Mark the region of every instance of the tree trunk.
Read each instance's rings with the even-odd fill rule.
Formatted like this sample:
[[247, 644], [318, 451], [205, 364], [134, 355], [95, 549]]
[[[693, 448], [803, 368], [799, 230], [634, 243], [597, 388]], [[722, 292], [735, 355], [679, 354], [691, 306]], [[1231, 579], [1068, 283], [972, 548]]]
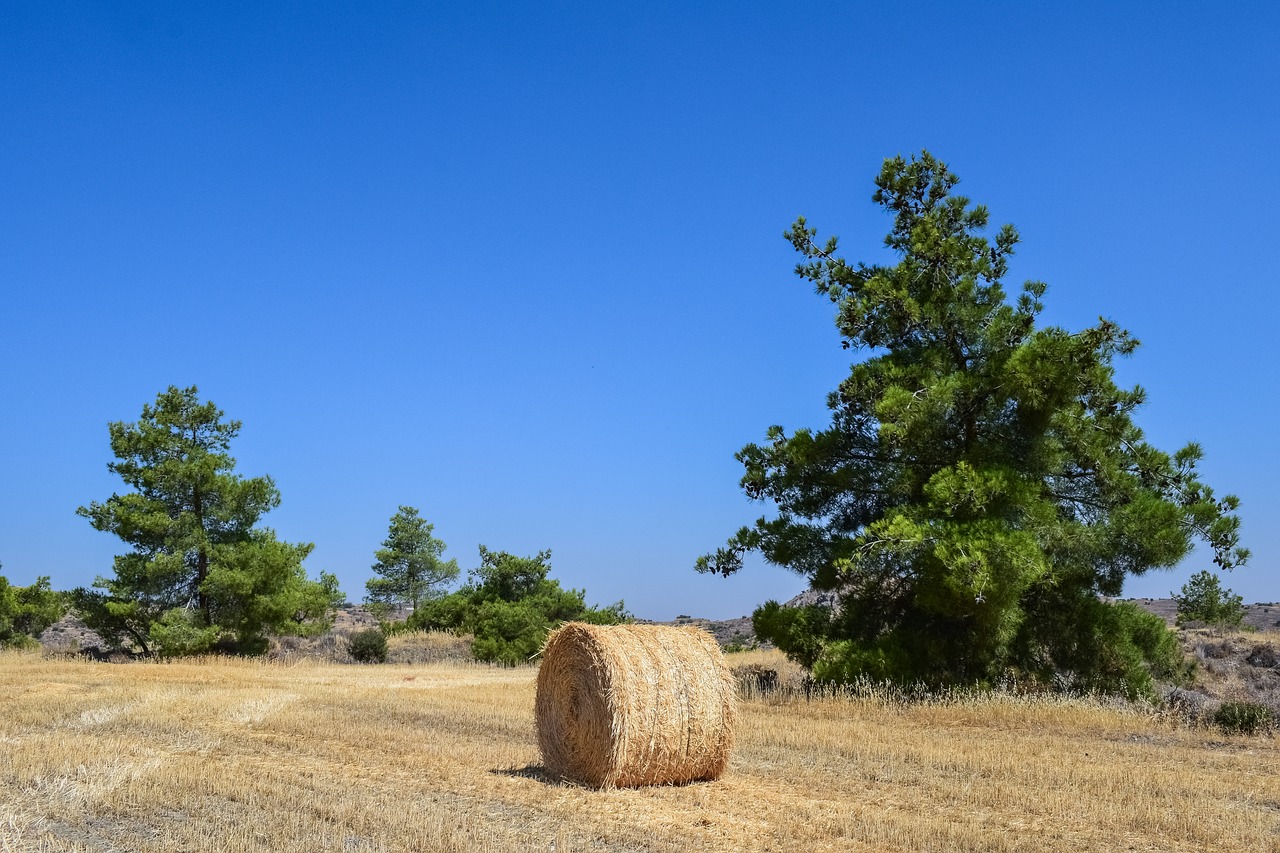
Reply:
[[[203, 615], [205, 628], [211, 626], [212, 622], [211, 608], [208, 596], [204, 588], [204, 584], [208, 574], [208, 556], [206, 543], [202, 542], [199, 546], [197, 553], [197, 567], [196, 590], [198, 607]], [[193, 512], [196, 517], [197, 523], [202, 535], [204, 531], [202, 499], [198, 485], [193, 492]]]

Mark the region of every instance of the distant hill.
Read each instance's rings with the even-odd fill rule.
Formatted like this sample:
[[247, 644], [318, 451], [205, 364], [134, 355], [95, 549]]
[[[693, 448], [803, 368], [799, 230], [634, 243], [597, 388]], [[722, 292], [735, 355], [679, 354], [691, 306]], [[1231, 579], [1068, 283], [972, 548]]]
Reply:
[[[1277, 602], [1246, 604], [1244, 623], [1260, 631], [1276, 631], [1280, 626], [1280, 603]], [[1153, 599], [1149, 598], [1127, 599], [1145, 610], [1161, 617], [1172, 626], [1176, 617], [1176, 602], [1170, 598]]]
[[[695, 625], [713, 634], [722, 647], [734, 644], [749, 646], [757, 642], [754, 632], [751, 615], [725, 620], [712, 620], [689, 616], [679, 616], [674, 620], [662, 622], [640, 619], [636, 621], [646, 624], [683, 625]], [[806, 606], [812, 604], [834, 605], [836, 601], [835, 593], [825, 593], [808, 590], [788, 600], [783, 606], [790, 607]], [[763, 647], [771, 647], [770, 643], [762, 643]]]

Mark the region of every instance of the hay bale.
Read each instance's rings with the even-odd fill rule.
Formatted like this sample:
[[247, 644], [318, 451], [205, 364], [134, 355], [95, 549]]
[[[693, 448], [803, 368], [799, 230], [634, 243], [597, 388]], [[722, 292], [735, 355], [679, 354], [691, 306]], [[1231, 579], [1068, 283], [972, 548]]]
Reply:
[[698, 628], [645, 625], [596, 626], [571, 622], [550, 635], [544, 647], [539, 673], [535, 706], [539, 744], [545, 766], [549, 773], [595, 787], [631, 787], [660, 784], [677, 784], [718, 778], [728, 765], [736, 718], [735, 685], [713, 636]]

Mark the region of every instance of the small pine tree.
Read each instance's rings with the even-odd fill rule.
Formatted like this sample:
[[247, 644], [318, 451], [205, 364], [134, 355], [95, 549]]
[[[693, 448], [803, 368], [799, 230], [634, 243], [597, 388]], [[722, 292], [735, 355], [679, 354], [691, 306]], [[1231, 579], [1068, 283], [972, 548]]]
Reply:
[[1191, 622], [1199, 622], [1222, 629], [1239, 628], [1243, 620], [1244, 612], [1241, 596], [1233, 594], [1231, 590], [1223, 588], [1218, 577], [1207, 570], [1202, 570], [1191, 577], [1178, 594], [1173, 594], [1177, 607], [1177, 624], [1181, 625]]
[[326, 628], [337, 591], [337, 577], [322, 574], [320, 581], [309, 580], [302, 563], [315, 546], [280, 542], [271, 529], [257, 526], [263, 515], [280, 504], [280, 494], [270, 477], [244, 478], [234, 473], [235, 460], [228, 451], [242, 427], [211, 402], [201, 403], [197, 387], [170, 387], [144, 408], [138, 422], [114, 422], [107, 425], [114, 461], [106, 466], [132, 490], [77, 509], [95, 529], [117, 535], [131, 550], [114, 558], [114, 577], [98, 577], [92, 590], [80, 588], [69, 594], [75, 611], [113, 648], [135, 646], [146, 654], [194, 654], [207, 651], [224, 638], [240, 652], [262, 652], [269, 633], [313, 633]]
[[458, 576], [459, 570], [456, 560], [442, 560], [446, 544], [433, 536], [434, 526], [419, 515], [419, 510], [410, 506], [400, 506], [390, 521], [388, 535], [381, 548], [375, 554], [377, 561], [371, 568], [379, 577], [368, 580], [366, 601], [377, 611], [385, 613], [395, 606], [404, 605], [416, 612], [423, 602], [440, 596], [441, 590]]

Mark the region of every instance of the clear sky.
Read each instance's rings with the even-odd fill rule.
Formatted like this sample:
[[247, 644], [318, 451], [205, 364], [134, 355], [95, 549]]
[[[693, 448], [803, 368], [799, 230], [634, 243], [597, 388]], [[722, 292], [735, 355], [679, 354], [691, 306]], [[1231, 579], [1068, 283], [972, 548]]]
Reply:
[[[742, 497], [734, 452], [773, 425], [823, 426], [826, 394], [849, 369], [825, 303], [791, 273], [796, 258], [781, 233], [799, 214], [840, 239], [849, 260], [879, 260], [889, 222], [869, 200], [883, 157], [929, 148], [962, 176], [961, 190], [1024, 235], [1007, 289], [1030, 277], [1048, 282], [1046, 321], [1077, 330], [1104, 315], [1131, 329], [1145, 344], [1119, 373], [1150, 391], [1139, 421], [1157, 447], [1202, 442], [1205, 478], [1221, 493], [1238, 493], [1252, 562], [1225, 580], [1248, 600], [1280, 600], [1277, 424], [1277, 250], [1280, 246], [1280, 4], [1146, 4], [250, 3], [43, 3], [0, 5], [0, 448], [0, 563], [15, 584], [50, 574], [57, 589], [91, 583], [123, 545], [73, 513], [123, 487], [108, 471], [107, 422], [131, 419], [168, 384], [193, 385], [245, 426], [233, 450], [243, 475], [273, 475], [284, 503], [264, 520], [287, 540], [317, 543], [307, 569], [336, 572], [352, 601], [361, 599], [371, 562], [397, 504], [418, 506], [465, 570], [478, 564], [477, 545], [524, 554], [551, 547], [553, 575], [601, 604], [622, 598], [641, 617], [736, 616], [804, 588], [799, 576], [757, 562], [730, 580], [695, 575], [692, 562], [767, 509]], [[1209, 562], [1201, 554], [1177, 569], [1130, 581], [1125, 594], [1164, 596]]]

